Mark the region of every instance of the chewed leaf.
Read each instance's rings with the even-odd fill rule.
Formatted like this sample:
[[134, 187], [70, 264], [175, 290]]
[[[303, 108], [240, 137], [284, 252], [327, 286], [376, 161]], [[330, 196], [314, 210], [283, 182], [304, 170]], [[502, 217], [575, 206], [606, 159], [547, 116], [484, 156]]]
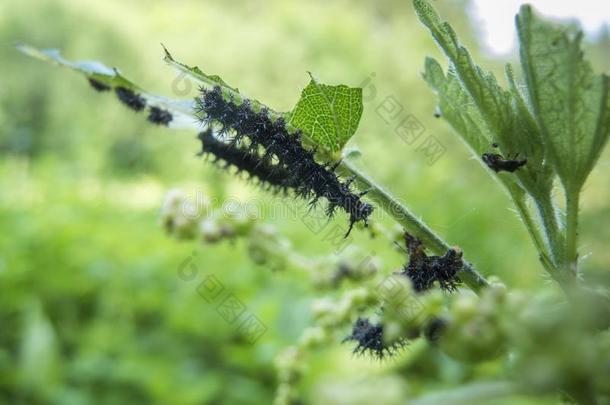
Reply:
[[34, 58], [59, 65], [60, 66], [68, 67], [76, 71], [80, 72], [105, 84], [111, 86], [119, 86], [128, 88], [132, 90], [137, 90], [137, 86], [127, 80], [115, 69], [109, 67], [98, 61], [81, 61], [75, 62], [69, 61], [63, 58], [58, 49], [47, 49], [41, 50], [25, 44], [19, 44], [15, 47], [23, 53]]
[[[324, 86], [317, 89], [324, 94], [325, 99], [323, 103], [329, 104], [328, 97], [330, 97], [330, 104], [335, 105], [339, 108], [352, 107], [358, 112], [355, 121], [350, 111], [337, 117], [334, 112], [326, 110], [326, 117], [321, 116], [317, 118], [323, 122], [322, 126], [317, 125], [297, 125], [297, 123], [307, 123], [303, 120], [293, 121], [295, 111], [299, 108], [303, 98], [299, 102], [295, 110], [289, 113], [281, 113], [274, 110], [254, 99], [241, 94], [238, 89], [227, 84], [223, 79], [216, 75], [209, 75], [205, 73], [197, 66], [192, 66], [176, 61], [169, 51], [164, 47], [165, 55], [164, 59], [167, 64], [192, 79], [197, 83], [209, 89], [218, 86], [225, 98], [230, 99], [239, 104], [246, 99], [255, 111], [265, 110], [273, 120], [283, 118], [287, 123], [287, 129], [291, 132], [302, 131], [301, 142], [308, 147], [320, 146], [318, 153], [328, 157], [328, 152], [337, 152], [355, 131], [362, 112], [362, 104], [361, 89], [351, 89], [346, 86], [333, 86], [315, 85]], [[332, 126], [334, 133], [323, 142], [311, 135], [321, 135], [323, 128], [326, 132]], [[345, 104], [346, 95], [348, 99], [353, 100], [352, 104]], [[310, 110], [300, 109], [300, 114]], [[347, 131], [335, 129], [347, 127]], [[349, 136], [341, 135], [349, 131]], [[358, 94], [353, 94], [355, 90]]]
[[529, 6], [523, 6], [517, 18], [521, 61], [528, 87], [528, 94], [552, 163], [566, 189], [577, 191], [581, 188], [599, 156], [610, 134], [610, 99], [609, 95], [610, 83], [608, 76], [594, 74], [590, 64], [584, 59], [581, 48], [582, 32], [571, 32], [565, 28], [542, 20], [536, 17]]
[[21, 43], [17, 49], [28, 56], [61, 66], [69, 68], [86, 76], [94, 88], [99, 91], [115, 89], [122, 102], [128, 104], [136, 110], [140, 110], [147, 106], [151, 108], [153, 112], [164, 112], [171, 113], [171, 123], [166, 119], [164, 124], [176, 128], [190, 128], [201, 129], [193, 117], [193, 110], [194, 102], [190, 100], [178, 100], [150, 93], [145, 91], [137, 85], [126, 78], [115, 68], [111, 68], [98, 61], [70, 61], [62, 57], [59, 50], [53, 49], [41, 50]]
[[[231, 99], [237, 103], [247, 100], [254, 110], [258, 111], [265, 108], [271, 118], [276, 119], [280, 118], [288, 120], [287, 114], [278, 112], [263, 104], [257, 100], [246, 96], [240, 93], [238, 88], [230, 86], [219, 75], [209, 75], [205, 73], [197, 66], [190, 66], [174, 59], [168, 49], [163, 46], [165, 55], [164, 60], [167, 64], [190, 78], [203, 87], [210, 89], [218, 86], [226, 99]], [[313, 142], [305, 135], [302, 139], [303, 143], [312, 146]], [[291, 127], [289, 129], [292, 133], [297, 129]]]
[[230, 86], [218, 75], [207, 75], [197, 66], [192, 66], [176, 61], [166, 47], [164, 45], [163, 47], [165, 55], [164, 59], [166, 63], [189, 76], [201, 84], [213, 86], [218, 85], [235, 93], [239, 93], [239, 90]]
[[352, 88], [345, 85], [332, 86], [319, 83], [310, 74], [311, 79], [307, 87], [303, 90], [299, 101], [290, 115], [289, 123], [300, 129], [321, 147], [331, 152], [338, 152], [356, 131], [363, 111], [362, 88]]

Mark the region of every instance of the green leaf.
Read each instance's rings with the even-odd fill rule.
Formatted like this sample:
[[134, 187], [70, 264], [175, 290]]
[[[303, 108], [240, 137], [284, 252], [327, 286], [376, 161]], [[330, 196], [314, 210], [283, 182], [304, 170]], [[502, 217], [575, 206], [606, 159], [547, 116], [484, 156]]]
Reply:
[[332, 86], [318, 83], [316, 79], [310, 74], [311, 79], [307, 87], [303, 90], [299, 101], [289, 116], [289, 123], [295, 127], [300, 129], [306, 134], [318, 145], [331, 152], [339, 152], [355, 132], [358, 126], [363, 111], [362, 88], [351, 88], [345, 85]]
[[[494, 75], [484, 71], [475, 64], [466, 48], [460, 44], [455, 33], [449, 24], [442, 21], [434, 9], [425, 0], [414, 0], [414, 5], [419, 18], [430, 31], [450, 62], [449, 71], [445, 84], [439, 79], [443, 76], [441, 66], [433, 66], [432, 62], [427, 62], [426, 80], [439, 94], [441, 109], [450, 110], [443, 115], [470, 146], [479, 158], [483, 152], [491, 152], [491, 143], [498, 143], [503, 156], [513, 156], [517, 153], [528, 159], [528, 164], [514, 174], [523, 186], [533, 197], [549, 191], [552, 183], [552, 174], [548, 167], [544, 167], [544, 149], [538, 129], [526, 105], [520, 98], [511, 70], [507, 67], [507, 73], [515, 88], [511, 92], [499, 86]], [[500, 176], [507, 176], [504, 172]]]
[[512, 133], [513, 118], [511, 112], [510, 93], [499, 86], [493, 74], [484, 71], [474, 63], [466, 48], [461, 46], [454, 31], [448, 23], [442, 21], [432, 6], [423, 0], [413, 0], [414, 7], [420, 20], [430, 31], [432, 35], [449, 60], [464, 89], [471, 97], [494, 138], [500, 140], [503, 136], [507, 136]]
[[529, 161], [541, 162], [544, 158], [544, 148], [539, 128], [533, 115], [523, 96], [511, 65], [507, 64], [505, 67], [505, 74], [512, 97], [512, 106], [513, 114], [516, 118], [515, 133], [507, 140], [509, 144], [509, 148], [515, 149], [519, 147], [522, 148]]
[[530, 6], [523, 6], [517, 18], [517, 26], [519, 35], [521, 62], [527, 84], [529, 100], [532, 106], [547, 149], [549, 158], [568, 192], [578, 192], [598, 159], [610, 133], [610, 120], [609, 79], [606, 75], [595, 76], [588, 62], [584, 60], [581, 48], [582, 32], [571, 32], [565, 28], [542, 20], [535, 16]]
[[442, 116], [455, 130], [471, 149], [474, 155], [479, 156], [489, 150], [490, 146], [493, 142], [482, 118], [480, 114], [474, 105], [472, 98], [463, 89], [454, 72], [449, 72], [445, 75], [441, 66], [435, 59], [428, 57], [425, 63], [424, 79], [430, 86], [438, 96], [438, 106]]
[[553, 180], [555, 176], [553, 169], [545, 157], [545, 150], [541, 132], [530, 108], [526, 102], [515, 77], [511, 65], [507, 64], [505, 68], [506, 76], [512, 97], [512, 110], [515, 120], [512, 135], [503, 138], [504, 147], [509, 151], [519, 150], [526, 157], [528, 162], [526, 166], [519, 171], [517, 175], [524, 184], [525, 188], [533, 195], [537, 197], [551, 192]]
[[[470, 95], [463, 90], [461, 83], [452, 70], [445, 75], [440, 65], [435, 59], [428, 57], [425, 64], [425, 70], [423, 77], [438, 96], [438, 106], [442, 116], [453, 128], [467, 145], [482, 164], [484, 164], [479, 157], [484, 153], [489, 152], [490, 146], [493, 141], [481, 115], [477, 109]], [[508, 190], [513, 198], [518, 199], [523, 197], [523, 190], [512, 176], [507, 176], [497, 173], [493, 173]]]
[[140, 87], [125, 77], [115, 68], [111, 68], [98, 61], [80, 61], [74, 62], [64, 59], [60, 54], [59, 50], [53, 49], [40, 50], [25, 44], [18, 44], [17, 49], [28, 56], [60, 66], [69, 68], [84, 75], [89, 79], [93, 79], [110, 87], [115, 88], [120, 87], [127, 88], [135, 92], [145, 99], [148, 106], [153, 106], [167, 110], [171, 112], [174, 117], [169, 127], [176, 128], [192, 128], [201, 129], [194, 119], [193, 110], [194, 104], [192, 100], [184, 100], [174, 99], [150, 93], [145, 91]]
[[200, 84], [205, 85], [214, 86], [218, 85], [223, 89], [235, 94], [239, 96], [239, 90], [230, 86], [218, 75], [207, 75], [197, 66], [190, 66], [180, 62], [176, 61], [166, 47], [162, 45], [165, 54], [164, 61], [176, 69], [186, 74]]

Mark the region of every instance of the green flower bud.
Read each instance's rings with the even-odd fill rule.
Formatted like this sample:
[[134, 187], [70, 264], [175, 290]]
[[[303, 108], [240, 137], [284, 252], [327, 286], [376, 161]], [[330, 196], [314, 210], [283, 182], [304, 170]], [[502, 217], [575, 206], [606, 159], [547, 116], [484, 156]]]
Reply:
[[163, 202], [160, 214], [160, 221], [168, 233], [179, 238], [190, 239], [195, 237], [195, 232], [197, 228], [197, 223], [201, 217], [201, 213], [197, 206], [180, 190], [174, 189], [167, 193]]

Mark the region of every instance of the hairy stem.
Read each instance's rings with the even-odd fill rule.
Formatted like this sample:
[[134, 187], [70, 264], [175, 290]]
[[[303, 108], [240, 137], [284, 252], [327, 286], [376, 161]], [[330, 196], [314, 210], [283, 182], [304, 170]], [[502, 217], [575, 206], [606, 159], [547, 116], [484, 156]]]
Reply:
[[[533, 196], [538, 213], [539, 221], [544, 234], [544, 240], [523, 201], [519, 202], [517, 198], [512, 198], [528, 230], [540, 255], [540, 259], [544, 268], [547, 272], [560, 286], [565, 291], [568, 296], [572, 295], [575, 280], [574, 273], [568, 271], [570, 265], [564, 263], [569, 263], [566, 244], [566, 239], [559, 226], [557, 219], [556, 208], [549, 193]], [[574, 240], [574, 250], [576, 245]]]
[[579, 200], [579, 191], [566, 190], [566, 248], [564, 258], [562, 265], [562, 271], [568, 273], [572, 276], [576, 276], [578, 271], [577, 266], [578, 254], [577, 250], [578, 222]]
[[[395, 197], [375, 183], [370, 177], [360, 171], [352, 164], [348, 161], [343, 160], [337, 169], [342, 175], [355, 177], [355, 181], [360, 189], [365, 190], [369, 190], [367, 197], [375, 202], [409, 232], [421, 239], [425, 246], [435, 253], [441, 255], [452, 247], [446, 242], [413, 213]], [[474, 291], [478, 292], [488, 284], [484, 277], [477, 272], [470, 263], [465, 262], [464, 266], [458, 274], [461, 280]]]
[[557, 271], [556, 267], [548, 252], [542, 236], [527, 207], [523, 198], [514, 197], [513, 202], [517, 209], [518, 213], [528, 232], [539, 254], [540, 261], [547, 272], [554, 278]]
[[534, 198], [546, 239], [555, 267], [557, 267], [562, 260], [561, 255], [563, 244], [563, 239], [557, 220], [557, 216], [556, 209], [549, 194], [544, 195], [534, 196]]

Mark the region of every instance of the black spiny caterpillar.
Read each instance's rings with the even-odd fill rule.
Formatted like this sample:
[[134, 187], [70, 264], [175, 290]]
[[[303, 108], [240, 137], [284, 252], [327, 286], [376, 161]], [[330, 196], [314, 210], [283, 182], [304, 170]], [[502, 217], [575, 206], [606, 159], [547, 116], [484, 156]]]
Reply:
[[392, 342], [384, 342], [384, 334], [383, 325], [372, 323], [366, 318], [358, 318], [353, 326], [352, 334], [346, 337], [342, 342], [353, 341], [357, 342], [353, 352], [360, 355], [369, 354], [373, 357], [379, 359], [394, 355], [407, 344], [406, 338], [400, 338]]
[[[146, 102], [145, 98], [130, 89], [120, 86], [115, 88], [116, 95], [122, 103], [134, 111], [139, 112], [143, 110], [146, 106]], [[148, 121], [158, 125], [168, 126], [173, 119], [173, 115], [167, 110], [152, 105], [149, 109]], [[103, 92], [111, 90], [112, 87], [93, 78], [89, 78], [88, 80], [90, 84], [96, 91]]]
[[111, 90], [111, 86], [108, 85], [93, 78], [88, 78], [89, 83], [96, 91], [103, 92]]
[[[374, 209], [359, 198], [365, 193], [355, 194], [350, 189], [351, 180], [342, 183], [334, 172], [335, 166], [317, 163], [314, 158], [314, 152], [306, 150], [302, 145], [300, 131], [293, 134], [288, 132], [285, 121], [281, 118], [274, 121], [269, 117], [268, 111], [264, 108], [256, 112], [249, 101], [245, 100], [238, 105], [233, 99], [226, 100], [219, 86], [215, 86], [212, 90], [202, 89], [200, 97], [196, 100], [198, 113], [202, 122], [207, 125], [214, 123], [221, 124], [220, 134], [232, 134], [230, 142], [233, 146], [247, 144], [252, 156], [258, 156], [262, 163], [275, 158], [283, 176], [280, 187], [293, 190], [297, 196], [311, 200], [312, 206], [321, 198], [325, 198], [328, 202], [326, 213], [331, 218], [338, 206], [350, 215], [350, 222], [346, 237], [356, 222], [363, 221], [367, 226], [367, 219]], [[258, 153], [261, 148], [265, 151]]]
[[404, 266], [403, 270], [400, 274], [406, 275], [411, 281], [416, 292], [426, 291], [432, 287], [435, 281], [439, 283], [441, 289], [450, 292], [455, 291], [461, 282], [457, 276], [457, 272], [463, 267], [462, 252], [458, 249], [453, 248], [448, 250], [443, 256], [428, 256], [422, 243], [419, 239], [405, 232], [405, 241], [409, 257], [409, 263]]
[[117, 96], [122, 103], [131, 109], [137, 112], [143, 110], [146, 106], [146, 100], [142, 96], [127, 88], [123, 87], [116, 87], [115, 90]]
[[173, 119], [173, 115], [168, 111], [154, 106], [149, 109], [148, 121], [160, 125], [168, 126]]
[[257, 178], [275, 192], [287, 192], [287, 188], [284, 183], [290, 174], [282, 167], [272, 164], [271, 160], [261, 160], [259, 156], [245, 147], [240, 147], [218, 140], [213, 134], [210, 127], [207, 130], [199, 134], [198, 139], [202, 140], [202, 148], [200, 155], [210, 156], [214, 163], [218, 163], [222, 160], [225, 164], [221, 167], [225, 168], [232, 166], [236, 168], [238, 173], [244, 172], [248, 173], [251, 178]]

